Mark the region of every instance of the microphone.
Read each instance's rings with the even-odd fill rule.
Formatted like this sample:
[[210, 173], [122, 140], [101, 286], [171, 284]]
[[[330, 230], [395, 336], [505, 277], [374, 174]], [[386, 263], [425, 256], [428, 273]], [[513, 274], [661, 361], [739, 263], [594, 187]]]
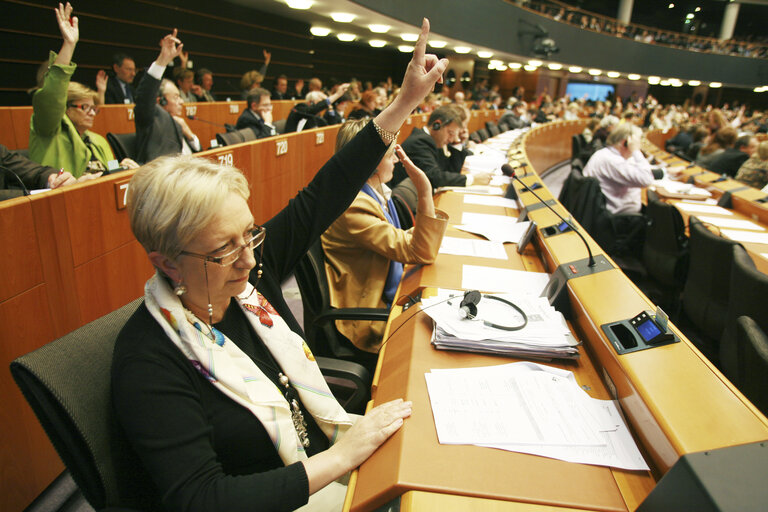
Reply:
[[586, 240], [580, 232], [572, 223], [564, 218], [548, 204], [530, 187], [529, 187], [517, 177], [514, 169], [508, 164], [504, 164], [501, 168], [502, 172], [516, 180], [523, 186], [525, 190], [530, 191], [534, 196], [560, 219], [568, 225], [582, 240], [587, 250], [589, 258], [588, 266], [593, 268], [596, 264], [590, 247]]
[[224, 124], [217, 123], [199, 118], [197, 116], [191, 115], [186, 115], [187, 119], [192, 120], [193, 120], [205, 123], [222, 128], [226, 129], [226, 125]]
[[27, 188], [20, 177], [15, 172], [4, 166], [0, 166], [0, 170], [2, 170], [12, 175], [18, 182], [21, 186], [22, 191], [24, 196], [29, 196], [30, 194], [29, 190]]

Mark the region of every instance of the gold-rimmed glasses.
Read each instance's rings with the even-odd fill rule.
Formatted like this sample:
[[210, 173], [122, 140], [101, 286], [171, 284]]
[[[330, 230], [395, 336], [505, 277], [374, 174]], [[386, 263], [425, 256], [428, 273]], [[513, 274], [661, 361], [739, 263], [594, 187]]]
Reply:
[[250, 232], [249, 236], [245, 243], [235, 248], [231, 251], [221, 256], [214, 256], [194, 253], [182, 250], [180, 254], [194, 257], [226, 267], [233, 264], [242, 256], [242, 252], [247, 249], [254, 249], [261, 246], [261, 255], [263, 255], [263, 244], [266, 233], [266, 228], [262, 226], [255, 226]]

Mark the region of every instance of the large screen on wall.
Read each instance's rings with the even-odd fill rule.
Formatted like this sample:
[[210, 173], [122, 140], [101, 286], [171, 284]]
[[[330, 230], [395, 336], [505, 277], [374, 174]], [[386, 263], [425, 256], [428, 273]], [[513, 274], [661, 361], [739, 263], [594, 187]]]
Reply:
[[587, 99], [595, 101], [602, 101], [606, 99], [608, 95], [614, 93], [614, 85], [596, 83], [574, 82], [568, 82], [566, 93], [574, 100], [586, 97]]

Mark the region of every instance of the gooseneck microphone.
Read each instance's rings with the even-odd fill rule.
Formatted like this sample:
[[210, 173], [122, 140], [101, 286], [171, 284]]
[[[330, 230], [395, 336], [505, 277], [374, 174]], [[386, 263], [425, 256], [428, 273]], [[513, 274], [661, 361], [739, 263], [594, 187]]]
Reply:
[[507, 176], [509, 176], [516, 180], [523, 186], [525, 190], [530, 191], [536, 198], [539, 201], [551, 211], [560, 219], [567, 224], [569, 228], [575, 232], [582, 240], [587, 250], [589, 258], [588, 267], [594, 267], [596, 263], [589, 245], [578, 229], [569, 221], [564, 218], [538, 195], [532, 188], [528, 186], [518, 178], [514, 169], [508, 164], [504, 164], [501, 168], [502, 173]]
[[187, 119], [192, 120], [193, 120], [205, 123], [218, 127], [222, 128], [226, 128], [226, 124], [217, 123], [203, 119], [200, 118], [194, 115], [186, 115]]
[[13, 176], [17, 182], [21, 185], [21, 189], [24, 196], [29, 196], [30, 192], [29, 191], [22, 180], [17, 173], [8, 168], [4, 166], [0, 166], [0, 170], [5, 172]]

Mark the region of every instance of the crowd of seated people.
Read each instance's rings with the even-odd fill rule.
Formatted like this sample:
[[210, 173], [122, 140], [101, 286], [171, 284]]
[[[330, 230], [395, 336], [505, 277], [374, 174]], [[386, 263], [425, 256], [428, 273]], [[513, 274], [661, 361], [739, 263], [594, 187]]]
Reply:
[[555, 20], [580, 27], [580, 28], [646, 43], [656, 44], [689, 50], [756, 58], [768, 58], [768, 37], [763, 35], [751, 37], [742, 41], [732, 40], [720, 40], [709, 37], [704, 37], [656, 29], [635, 24], [625, 24], [616, 19], [589, 12], [551, 0], [515, 0], [519, 5], [526, 7]]

